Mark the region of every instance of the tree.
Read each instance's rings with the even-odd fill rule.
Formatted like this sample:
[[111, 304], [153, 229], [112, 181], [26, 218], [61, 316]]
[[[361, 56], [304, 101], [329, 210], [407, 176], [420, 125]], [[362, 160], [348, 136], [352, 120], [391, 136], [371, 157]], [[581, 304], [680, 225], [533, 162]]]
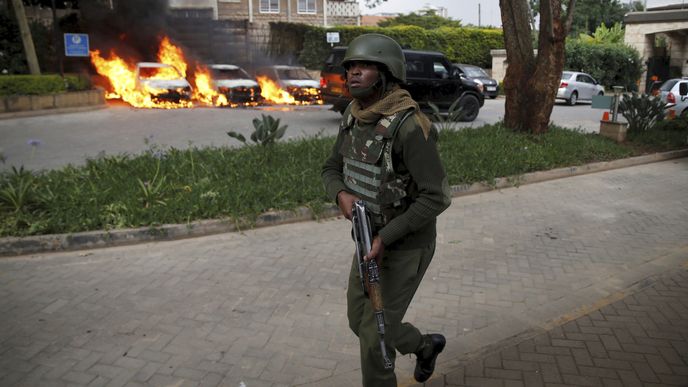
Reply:
[[565, 40], [572, 22], [576, 0], [540, 0], [538, 10], [540, 17], [538, 39], [538, 55], [534, 54], [530, 23], [530, 14], [528, 0], [500, 0], [500, 5], [508, 64], [504, 82], [506, 96], [504, 121], [506, 127], [519, 131], [529, 131], [533, 133], [543, 133], [547, 131], [565, 58]]
[[449, 19], [435, 14], [435, 13], [431, 11], [426, 14], [420, 15], [412, 12], [406, 15], [402, 15], [379, 22], [377, 26], [384, 27], [389, 27], [401, 25], [411, 25], [420, 27], [426, 29], [434, 29], [445, 26], [452, 27], [461, 27], [461, 22], [459, 21]]
[[611, 27], [616, 23], [622, 23], [625, 14], [631, 10], [628, 4], [623, 4], [618, 0], [578, 0], [570, 32], [571, 36], [577, 36], [581, 33], [590, 34], [594, 33], [595, 29], [603, 23], [606, 27]]
[[23, 3], [19, 0], [13, 0], [12, 2], [20, 32], [21, 38], [30, 72], [33, 75], [40, 75], [40, 69], [31, 33], [25, 14]]

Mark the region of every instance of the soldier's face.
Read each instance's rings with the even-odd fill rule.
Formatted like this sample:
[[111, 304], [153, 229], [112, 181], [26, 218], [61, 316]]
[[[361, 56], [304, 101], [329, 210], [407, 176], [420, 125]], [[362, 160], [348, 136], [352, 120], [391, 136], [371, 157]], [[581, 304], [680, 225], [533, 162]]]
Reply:
[[347, 70], [347, 84], [350, 89], [364, 89], [372, 87], [380, 78], [379, 71], [375, 63], [364, 61], [352, 61]]

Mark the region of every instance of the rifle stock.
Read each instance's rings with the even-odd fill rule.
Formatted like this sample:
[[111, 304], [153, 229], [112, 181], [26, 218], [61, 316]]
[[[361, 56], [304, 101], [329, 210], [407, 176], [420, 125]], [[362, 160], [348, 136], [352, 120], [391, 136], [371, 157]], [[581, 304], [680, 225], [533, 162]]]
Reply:
[[375, 258], [366, 262], [364, 257], [369, 254], [372, 244], [372, 228], [369, 215], [363, 201], [355, 201], [352, 211], [352, 216], [353, 232], [356, 245], [356, 253], [360, 280], [364, 292], [370, 300], [375, 317], [382, 355], [383, 364], [385, 369], [390, 369], [394, 367], [388, 356], [384, 340], [385, 328], [384, 309], [379, 278], [379, 268]]

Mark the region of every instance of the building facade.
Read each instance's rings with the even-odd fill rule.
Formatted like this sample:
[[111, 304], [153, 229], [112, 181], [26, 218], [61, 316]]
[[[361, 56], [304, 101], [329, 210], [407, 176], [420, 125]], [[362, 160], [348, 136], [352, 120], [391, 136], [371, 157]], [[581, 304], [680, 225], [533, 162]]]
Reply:
[[170, 12], [177, 16], [189, 15], [202, 13], [216, 20], [246, 20], [250, 23], [289, 22], [322, 26], [345, 25], [360, 25], [360, 12], [358, 2], [354, 0], [169, 0]]
[[627, 14], [624, 19], [625, 27], [625, 43], [635, 48], [640, 53], [645, 69], [640, 81], [640, 91], [646, 90], [654, 76], [661, 81], [675, 77], [688, 76], [688, 5], [684, 4], [653, 8], [649, 9], [645, 12], [635, 12]]

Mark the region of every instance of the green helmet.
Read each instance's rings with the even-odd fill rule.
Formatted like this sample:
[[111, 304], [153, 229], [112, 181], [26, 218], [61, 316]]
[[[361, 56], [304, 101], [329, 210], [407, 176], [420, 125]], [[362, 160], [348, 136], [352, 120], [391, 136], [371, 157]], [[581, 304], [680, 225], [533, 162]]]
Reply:
[[406, 71], [405, 58], [401, 47], [396, 41], [389, 37], [381, 34], [373, 33], [360, 35], [350, 42], [341, 65], [346, 68], [348, 63], [352, 61], [366, 61], [379, 63], [385, 65], [393, 77], [402, 83], [406, 83]]

